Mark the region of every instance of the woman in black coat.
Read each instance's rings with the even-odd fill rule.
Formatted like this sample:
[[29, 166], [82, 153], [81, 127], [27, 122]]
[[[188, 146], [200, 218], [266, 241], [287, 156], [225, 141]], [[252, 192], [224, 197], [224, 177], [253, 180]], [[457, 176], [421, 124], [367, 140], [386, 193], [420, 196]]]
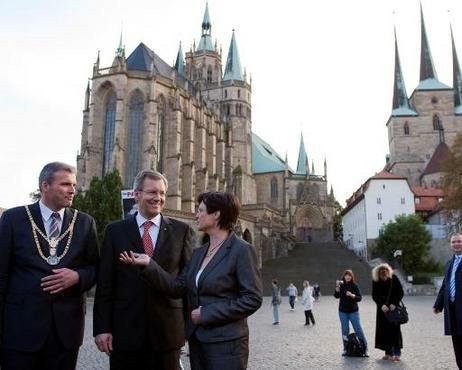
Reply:
[[401, 350], [403, 346], [400, 325], [390, 323], [385, 316], [385, 312], [396, 309], [402, 299], [404, 294], [402, 286], [398, 278], [394, 275], [391, 267], [387, 264], [380, 264], [373, 269], [372, 274], [373, 281], [372, 286], [372, 298], [377, 305], [376, 324], [375, 347], [385, 351], [384, 360], [391, 360], [396, 362], [400, 362]]

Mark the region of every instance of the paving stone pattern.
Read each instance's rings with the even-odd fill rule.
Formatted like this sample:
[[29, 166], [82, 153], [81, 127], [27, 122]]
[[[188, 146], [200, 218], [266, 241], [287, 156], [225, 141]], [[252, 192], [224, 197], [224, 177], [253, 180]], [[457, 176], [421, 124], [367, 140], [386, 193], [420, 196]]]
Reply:
[[[262, 307], [249, 319], [250, 331], [250, 353], [248, 370], [310, 369], [339, 369], [343, 370], [364, 369], [450, 370], [457, 369], [453, 352], [451, 338], [443, 336], [443, 314], [436, 315], [432, 314], [432, 305], [435, 297], [404, 297], [410, 316], [410, 322], [402, 327], [404, 345], [401, 363], [396, 363], [380, 360], [384, 353], [374, 348], [375, 322], [375, 313], [376, 307], [370, 296], [366, 296], [360, 304], [361, 321], [369, 344], [369, 358], [346, 358], [341, 356], [341, 344], [340, 325], [338, 317], [338, 301], [332, 297], [324, 296], [314, 305], [315, 326], [304, 326], [304, 316], [301, 306], [297, 303], [295, 312], [291, 312], [286, 297], [280, 309], [280, 326], [272, 325], [272, 311], [269, 297], [265, 297]], [[85, 342], [80, 351], [78, 369], [109, 369], [107, 355], [98, 352], [92, 338], [92, 302], [89, 302], [86, 320]], [[189, 360], [186, 354], [182, 356], [185, 369], [189, 369]]]

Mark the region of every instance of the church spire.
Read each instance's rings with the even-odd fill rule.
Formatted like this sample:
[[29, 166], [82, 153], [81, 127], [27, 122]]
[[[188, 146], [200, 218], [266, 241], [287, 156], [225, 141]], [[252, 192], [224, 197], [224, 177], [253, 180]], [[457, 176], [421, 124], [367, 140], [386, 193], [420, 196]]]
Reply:
[[453, 65], [453, 80], [454, 98], [455, 114], [462, 114], [462, 78], [456, 49], [453, 34], [452, 26], [450, 26], [451, 36], [452, 47]]
[[308, 157], [306, 153], [305, 148], [303, 136], [301, 132], [301, 137], [299, 151], [296, 174], [305, 175], [309, 172], [309, 166], [307, 166], [308, 161]]
[[399, 54], [397, 39], [396, 31], [396, 27], [394, 28], [395, 50], [395, 56], [394, 79], [393, 101], [392, 104], [392, 116], [409, 115], [418, 115], [414, 111], [410, 109], [408, 97], [402, 72]]
[[184, 61], [182, 47], [181, 42], [180, 42], [178, 51], [175, 64], [174, 67], [180, 75], [184, 76]]
[[242, 73], [241, 65], [235, 37], [235, 33], [234, 28], [232, 32], [232, 37], [226, 63], [225, 71], [223, 79], [224, 81], [229, 80], [233, 80], [244, 81]]
[[212, 26], [210, 18], [208, 6], [208, 2], [206, 2], [206, 6], [202, 23], [201, 27], [202, 29], [201, 39], [197, 48], [197, 51], [214, 51], [213, 43], [212, 41], [211, 30]]
[[119, 44], [118, 48], [116, 50], [116, 57], [125, 57], [125, 51], [123, 43], [123, 39], [122, 30], [120, 36]]
[[422, 4], [420, 4], [421, 26], [421, 46], [420, 69], [420, 81], [423, 81], [427, 79], [437, 79], [437, 75], [434, 67], [426, 31], [423, 14]]
[[433, 62], [429, 44], [426, 31], [423, 13], [422, 4], [420, 4], [421, 26], [421, 46], [420, 69], [420, 82], [416, 89], [417, 90], [428, 90], [449, 89], [449, 87], [445, 85], [438, 81], [437, 74]]

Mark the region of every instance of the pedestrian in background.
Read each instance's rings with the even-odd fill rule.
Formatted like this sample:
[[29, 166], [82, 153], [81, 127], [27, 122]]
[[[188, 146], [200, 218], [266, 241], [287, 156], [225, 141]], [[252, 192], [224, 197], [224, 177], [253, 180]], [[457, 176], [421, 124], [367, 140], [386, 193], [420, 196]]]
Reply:
[[341, 280], [337, 280], [335, 288], [334, 297], [339, 299], [339, 317], [341, 324], [341, 329], [343, 345], [343, 355], [346, 355], [346, 344], [348, 339], [350, 322], [356, 334], [364, 346], [365, 353], [367, 354], [367, 341], [362, 328], [360, 321], [358, 302], [360, 302], [362, 298], [360, 290], [358, 286], [355, 282], [354, 274], [352, 270], [348, 269], [343, 272]]
[[314, 326], [315, 322], [314, 317], [312, 311], [314, 298], [313, 295], [313, 288], [310, 286], [309, 281], [305, 280], [303, 283], [303, 287], [304, 287], [302, 294], [302, 304], [304, 309], [305, 319], [305, 326], [310, 325], [310, 320]]
[[278, 285], [278, 281], [274, 278], [272, 281], [272, 302], [271, 302], [273, 309], [273, 325], [278, 325], [279, 323], [279, 306], [281, 303], [281, 296], [280, 289]]
[[396, 308], [402, 299], [404, 294], [402, 286], [398, 278], [393, 273], [393, 271], [389, 264], [384, 263], [377, 266], [373, 269], [372, 274], [373, 281], [372, 288], [372, 298], [377, 305], [376, 322], [375, 347], [385, 351], [385, 356], [381, 359], [386, 360], [391, 360], [399, 363], [401, 355], [401, 350], [403, 346], [401, 330], [399, 325], [389, 322], [385, 315], [385, 313]]
[[321, 293], [320, 291], [320, 287], [318, 283], [315, 283], [313, 287], [313, 295], [315, 299], [315, 301], [318, 301], [320, 297]]
[[291, 312], [295, 310], [295, 302], [298, 295], [298, 293], [297, 289], [292, 282], [290, 284], [286, 289], [288, 293], [289, 299], [289, 303], [291, 308]]

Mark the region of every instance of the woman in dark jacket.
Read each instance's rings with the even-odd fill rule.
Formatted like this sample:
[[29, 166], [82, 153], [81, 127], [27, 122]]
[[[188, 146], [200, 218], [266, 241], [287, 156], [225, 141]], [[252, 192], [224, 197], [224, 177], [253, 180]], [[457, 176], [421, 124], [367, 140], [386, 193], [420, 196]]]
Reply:
[[336, 281], [336, 286], [334, 294], [334, 297], [339, 299], [339, 315], [341, 326], [343, 345], [344, 350], [343, 355], [346, 355], [346, 347], [349, 331], [349, 323], [351, 322], [353, 328], [358, 337], [363, 343], [365, 347], [365, 352], [367, 356], [367, 341], [361, 326], [359, 312], [358, 302], [360, 302], [362, 298], [359, 288], [355, 282], [354, 274], [352, 270], [345, 270], [341, 280]]
[[402, 336], [400, 326], [389, 322], [386, 317], [385, 313], [396, 308], [402, 299], [404, 294], [402, 286], [398, 278], [394, 275], [391, 267], [387, 264], [380, 264], [373, 269], [372, 274], [373, 281], [372, 286], [372, 297], [377, 305], [376, 322], [375, 347], [385, 351], [384, 360], [391, 360], [396, 362], [400, 361], [402, 345]]

